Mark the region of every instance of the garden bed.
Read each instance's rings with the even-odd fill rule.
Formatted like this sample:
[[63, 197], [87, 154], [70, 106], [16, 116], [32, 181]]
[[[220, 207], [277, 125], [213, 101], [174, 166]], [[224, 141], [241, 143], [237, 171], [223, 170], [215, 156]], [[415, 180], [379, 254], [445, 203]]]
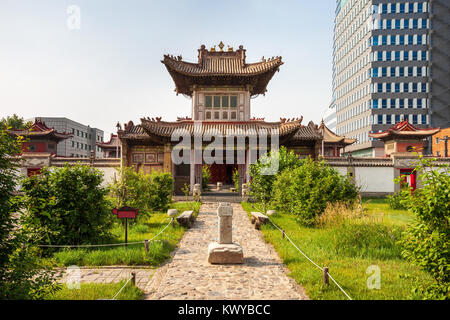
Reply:
[[[143, 243], [134, 244], [130, 244], [126, 247], [122, 246], [93, 248], [72, 248], [62, 249], [54, 253], [50, 259], [58, 266], [68, 266], [72, 265], [83, 266], [138, 265], [157, 266], [170, 257], [170, 253], [173, 251], [183, 235], [186, 229], [175, 222], [175, 227], [170, 226], [165, 229], [163, 233], [153, 240], [149, 242], [149, 250], [147, 253]], [[128, 227], [128, 243], [137, 242], [151, 239], [161, 231], [170, 221], [166, 212], [155, 212], [147, 217], [139, 217], [135, 223], [131, 223]], [[177, 202], [169, 207], [177, 209], [179, 213], [189, 210], [193, 210], [197, 215], [200, 205], [199, 203], [191, 202]], [[124, 227], [122, 222], [118, 220], [114, 224], [112, 232], [116, 239], [110, 243], [124, 243]]]

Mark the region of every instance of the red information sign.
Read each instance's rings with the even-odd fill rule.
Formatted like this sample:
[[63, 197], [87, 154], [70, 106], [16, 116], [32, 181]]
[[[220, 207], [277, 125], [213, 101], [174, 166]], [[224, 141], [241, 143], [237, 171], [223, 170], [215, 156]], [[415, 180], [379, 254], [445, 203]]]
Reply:
[[138, 209], [136, 209], [129, 207], [124, 207], [117, 209], [115, 208], [112, 210], [113, 214], [117, 215], [118, 218], [130, 218], [135, 219], [138, 213]]

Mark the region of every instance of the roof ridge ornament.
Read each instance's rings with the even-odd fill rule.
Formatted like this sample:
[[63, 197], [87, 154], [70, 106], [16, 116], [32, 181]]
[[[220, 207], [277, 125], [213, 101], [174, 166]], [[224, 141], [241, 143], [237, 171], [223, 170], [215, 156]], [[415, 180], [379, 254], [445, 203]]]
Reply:
[[220, 52], [223, 52], [224, 45], [222, 41], [220, 41], [219, 45], [218, 45], [220, 49]]

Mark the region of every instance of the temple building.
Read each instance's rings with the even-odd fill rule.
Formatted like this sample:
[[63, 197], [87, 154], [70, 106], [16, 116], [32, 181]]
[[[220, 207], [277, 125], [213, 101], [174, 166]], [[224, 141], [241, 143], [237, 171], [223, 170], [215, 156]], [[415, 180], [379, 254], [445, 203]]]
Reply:
[[[303, 118], [281, 119], [277, 122], [267, 122], [263, 119], [252, 117], [251, 101], [259, 95], [265, 95], [270, 81], [283, 64], [281, 57], [263, 58], [259, 62], [251, 63], [246, 62], [246, 50], [241, 46], [236, 50], [230, 47], [225, 51], [222, 41], [217, 50], [215, 46], [208, 51], [203, 44], [198, 51], [198, 62], [186, 62], [179, 56], [165, 55], [162, 61], [174, 81], [176, 95], [181, 94], [192, 100], [191, 115], [169, 123], [159, 118], [142, 118], [140, 124], [135, 124], [131, 121], [123, 126], [118, 125], [118, 134], [122, 147], [122, 164], [149, 173], [153, 170], [169, 172], [173, 175], [175, 182], [175, 192], [178, 193], [185, 184], [193, 185], [201, 182], [203, 164], [211, 165], [211, 182], [231, 183], [233, 170], [238, 170], [240, 184], [250, 181], [248, 166], [269, 149], [283, 145], [301, 157], [319, 157], [322, 147], [323, 133], [327, 136], [326, 148], [332, 148], [337, 155], [337, 150], [351, 142], [342, 137], [337, 136], [327, 129], [321, 128], [311, 122], [306, 126], [302, 124]], [[186, 160], [181, 163], [172, 158], [172, 152]], [[208, 162], [205, 158], [205, 154], [214, 160]], [[190, 139], [180, 138], [187, 135]], [[231, 150], [228, 144], [232, 144]]]
[[318, 129], [320, 131], [322, 138], [322, 144], [321, 155], [324, 157], [340, 157], [341, 153], [345, 152], [346, 147], [356, 143], [357, 139], [350, 139], [336, 134], [328, 128], [325, 124], [323, 120], [322, 120], [321, 124]]
[[107, 142], [97, 142], [96, 145], [103, 153], [103, 157], [106, 158], [119, 158], [121, 149], [120, 141], [117, 134], [111, 134], [110, 140]]
[[369, 134], [370, 137], [384, 142], [384, 152], [386, 157], [402, 154], [416, 152], [414, 153], [422, 154], [425, 149], [425, 138], [430, 137], [440, 132], [440, 128], [435, 128], [421, 129], [414, 126], [407, 119], [399, 122], [385, 131]]
[[16, 129], [8, 130], [8, 134], [15, 137], [23, 136], [24, 140], [21, 146], [22, 150], [22, 158], [30, 157], [35, 159], [29, 161], [24, 173], [28, 176], [40, 173], [43, 166], [41, 162], [35, 160], [38, 158], [52, 157], [59, 156], [57, 153], [57, 144], [60, 142], [73, 136], [72, 133], [60, 132], [52, 128], [47, 127], [47, 125], [39, 119], [35, 119], [35, 120], [31, 127], [26, 129]]
[[73, 135], [70, 133], [63, 132], [59, 132], [52, 128], [47, 127], [46, 124], [39, 119], [35, 119], [34, 123], [32, 124], [30, 128], [17, 130], [13, 129], [8, 131], [10, 135], [17, 136], [22, 136], [26, 139], [22, 144], [22, 151], [25, 153], [48, 153], [52, 155], [57, 155], [57, 145], [59, 142], [72, 137]]

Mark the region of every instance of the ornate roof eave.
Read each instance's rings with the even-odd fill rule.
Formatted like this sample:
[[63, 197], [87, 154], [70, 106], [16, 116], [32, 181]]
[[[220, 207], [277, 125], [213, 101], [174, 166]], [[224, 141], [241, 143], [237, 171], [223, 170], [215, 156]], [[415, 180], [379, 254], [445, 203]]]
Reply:
[[382, 132], [374, 133], [370, 133], [369, 136], [376, 139], [387, 140], [396, 138], [417, 139], [423, 139], [430, 136], [434, 135], [442, 130], [439, 128], [433, 128], [421, 129], [412, 125], [406, 118], [406, 120], [399, 122], [390, 128]]
[[[228, 130], [236, 130], [236, 136], [243, 135], [248, 136], [264, 130], [270, 138], [272, 129], [278, 130], [280, 138], [288, 137], [296, 133], [296, 132], [301, 126], [301, 120], [295, 120], [297, 121], [285, 122], [286, 123], [278, 122], [252, 121], [237, 121], [233, 122], [229, 121], [205, 121], [201, 122], [202, 127], [201, 128], [201, 134], [208, 132], [212, 133], [216, 132], [226, 137]], [[185, 130], [192, 136], [200, 132], [196, 132], [195, 122], [191, 120], [185, 120], [174, 122], [154, 121], [147, 119], [141, 119], [142, 123], [142, 127], [148, 135], [166, 141], [171, 138], [172, 134], [177, 130]]]

